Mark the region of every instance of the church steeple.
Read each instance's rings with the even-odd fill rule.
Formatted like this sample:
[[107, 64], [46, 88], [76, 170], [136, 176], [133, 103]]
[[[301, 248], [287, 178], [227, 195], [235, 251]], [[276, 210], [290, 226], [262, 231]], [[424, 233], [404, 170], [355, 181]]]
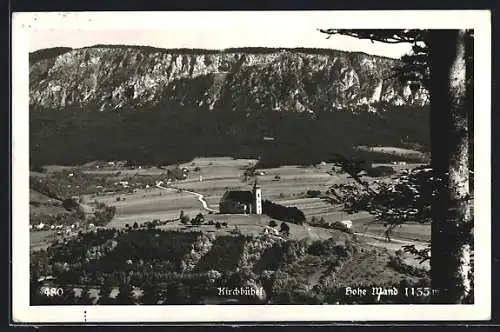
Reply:
[[253, 189], [254, 203], [254, 213], [258, 215], [262, 214], [262, 195], [260, 186], [258, 186], [257, 182], [257, 178], [254, 183]]

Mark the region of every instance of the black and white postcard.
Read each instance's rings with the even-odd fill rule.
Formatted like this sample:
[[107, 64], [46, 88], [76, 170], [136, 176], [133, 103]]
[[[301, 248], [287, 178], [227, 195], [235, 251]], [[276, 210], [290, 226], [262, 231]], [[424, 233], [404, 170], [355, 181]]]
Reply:
[[491, 296], [490, 133], [491, 90], [490, 63], [490, 13], [486, 11], [288, 11], [204, 12], [78, 12], [13, 13], [12, 122], [12, 293], [14, 322], [58, 322], [177, 322], [489, 320]]

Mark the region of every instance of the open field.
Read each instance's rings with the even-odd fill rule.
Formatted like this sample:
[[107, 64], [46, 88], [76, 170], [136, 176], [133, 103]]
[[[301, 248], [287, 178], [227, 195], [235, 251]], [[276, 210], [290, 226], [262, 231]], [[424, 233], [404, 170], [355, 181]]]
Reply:
[[30, 231], [30, 251], [35, 251], [47, 248], [54, 239], [55, 239], [56, 233], [55, 231], [45, 230], [43, 231]]
[[30, 189], [30, 216], [43, 215], [48, 215], [67, 214], [68, 212], [62, 207], [62, 203], [58, 200], [51, 198], [32, 189]]
[[[117, 214], [109, 226], [122, 225], [127, 223], [144, 222], [153, 219], [177, 219], [181, 210], [190, 216], [203, 212], [207, 212], [195, 194], [186, 192], [184, 190], [202, 194], [209, 208], [217, 211], [221, 197], [227, 190], [251, 190], [251, 180], [246, 183], [242, 181], [243, 168], [256, 161], [248, 160], [235, 160], [228, 158], [201, 158], [180, 166], [191, 169], [188, 179], [175, 182], [171, 188], [159, 189], [160, 188], [138, 189], [133, 193], [127, 193], [99, 195], [95, 199], [108, 205], [114, 205], [117, 209]], [[325, 166], [316, 168], [312, 167], [287, 166], [279, 168], [265, 170], [265, 175], [257, 176], [257, 181], [263, 189], [263, 199], [268, 199], [287, 206], [296, 206], [304, 211], [307, 218], [314, 216], [323, 216], [327, 218], [343, 219], [337, 208], [319, 199], [313, 199], [305, 197], [306, 190], [327, 190], [331, 184], [350, 180], [344, 175], [332, 176], [326, 173], [331, 167]], [[93, 199], [88, 194], [83, 200], [90, 203]], [[275, 180], [276, 175], [280, 176], [280, 181]], [[197, 166], [200, 170], [194, 171]]]
[[70, 170], [74, 168], [81, 167], [79, 166], [71, 166], [53, 165], [45, 165], [47, 166], [43, 166], [44, 171], [49, 173], [56, 172], [61, 172], [65, 170]]
[[[245, 168], [254, 165], [257, 160], [224, 158], [196, 158], [192, 161], [178, 166], [189, 170], [188, 179], [175, 181], [170, 187], [152, 187], [148, 189], [136, 189], [132, 192], [111, 193], [81, 196], [84, 204], [91, 205], [96, 201], [116, 207], [116, 215], [107, 227], [120, 227], [131, 226], [136, 222], [140, 224], [156, 219], [163, 220], [177, 220], [160, 227], [168, 229], [178, 229], [201, 230], [224, 234], [237, 227], [242, 234], [259, 234], [271, 219], [266, 216], [224, 215], [214, 214], [208, 216], [208, 210], [204, 208], [202, 201], [206, 202], [206, 207], [217, 212], [222, 195], [229, 190], [250, 190], [255, 178], [262, 188], [263, 197], [279, 204], [301, 209], [309, 221], [312, 217], [323, 218], [328, 222], [343, 220], [353, 220], [353, 231], [380, 237], [384, 236], [384, 225], [372, 223], [373, 219], [367, 212], [348, 214], [341, 211], [340, 207], [330, 204], [320, 198], [310, 198], [305, 195], [308, 190], [318, 190], [324, 192], [336, 183], [348, 183], [354, 181], [344, 174], [329, 175], [333, 164], [324, 164], [313, 167], [293, 166], [256, 170], [258, 176], [245, 182], [242, 177]], [[86, 164], [81, 171], [113, 177], [120, 171], [120, 176], [147, 175], [163, 175], [165, 170], [157, 167], [129, 169], [114, 167], [96, 169], [93, 164]], [[422, 225], [404, 225], [394, 231], [393, 237], [413, 241], [428, 241], [430, 237], [430, 227]], [[290, 224], [290, 237], [298, 239], [306, 238], [317, 239], [325, 239], [331, 236], [334, 231], [317, 227]], [[205, 219], [228, 223], [228, 227], [217, 231], [214, 226], [188, 226], [181, 224], [178, 220], [181, 210], [191, 218], [203, 212]], [[394, 168], [398, 171], [419, 165], [399, 165]], [[69, 168], [50, 166], [48, 170], [55, 171]], [[47, 198], [33, 193], [32, 200]]]
[[428, 157], [427, 156], [426, 154], [420, 151], [409, 149], [395, 147], [385, 146], [378, 146], [374, 147], [366, 146], [358, 146], [357, 148], [361, 151], [374, 152], [387, 154], [391, 155], [404, 157], [405, 156], [412, 156], [424, 159]]
[[[165, 220], [178, 219], [181, 210], [191, 217], [199, 213], [209, 213], [203, 207], [197, 196], [184, 190], [200, 193], [210, 209], [217, 210], [222, 195], [228, 190], [251, 190], [252, 179], [246, 183], [242, 181], [243, 168], [253, 164], [255, 160], [223, 158], [196, 158], [191, 162], [180, 165], [191, 170], [188, 179], [174, 182], [173, 188], [161, 188], [139, 189], [134, 193], [100, 195], [94, 199], [117, 207], [116, 217], [108, 226], [113, 227], [122, 226], [136, 222], [141, 223], [155, 219]], [[372, 219], [368, 213], [362, 212], [351, 215], [344, 212], [337, 206], [332, 205], [320, 198], [309, 198], [304, 195], [309, 190], [319, 190], [323, 192], [336, 183], [348, 183], [353, 181], [344, 174], [331, 175], [327, 173], [333, 167], [332, 163], [315, 167], [287, 166], [256, 171], [264, 174], [255, 176], [263, 191], [263, 199], [267, 199], [283, 205], [301, 209], [305, 214], [308, 220], [313, 217], [319, 218], [323, 217], [327, 222], [347, 219], [352, 220], [356, 231], [367, 232], [376, 235], [383, 236], [383, 225], [370, 223]], [[428, 240], [428, 226], [416, 225], [405, 225], [400, 229], [395, 230], [395, 234], [407, 239], [413, 239]], [[155, 168], [138, 170], [148, 175], [162, 170]], [[399, 165], [397, 170], [417, 166], [415, 165]], [[88, 195], [85, 200], [92, 201]], [[233, 219], [241, 219], [233, 215]]]
[[[393, 231], [392, 237], [400, 239], [415, 241], [420, 241], [425, 242], [430, 241], [431, 230], [430, 229], [430, 224], [407, 223], [397, 227]], [[353, 219], [353, 227], [356, 232], [363, 233], [368, 233], [377, 236], [384, 237], [385, 227], [380, 223], [375, 223], [372, 217], [367, 217], [365, 218]]]
[[[242, 235], [248, 235], [248, 236], [261, 234], [272, 219], [265, 215], [250, 215], [228, 214], [206, 215], [205, 220], [213, 220], [214, 222], [227, 223], [227, 227], [222, 227], [218, 231], [214, 225], [202, 225], [198, 226], [182, 224], [177, 220], [157, 228], [168, 230], [182, 230], [194, 232], [202, 231], [203, 232], [210, 232], [216, 235], [228, 235], [237, 229]], [[306, 239], [315, 240], [325, 240], [343, 232], [307, 225], [297, 225], [288, 223], [290, 230], [290, 234], [288, 238], [296, 240]]]
[[258, 160], [254, 159], [236, 159], [229, 157], [198, 157], [190, 161], [179, 165], [182, 167], [197, 167], [195, 166], [204, 167], [215, 167], [213, 168], [222, 167], [228, 167], [232, 168], [237, 167], [245, 167], [251, 165], [255, 165]]

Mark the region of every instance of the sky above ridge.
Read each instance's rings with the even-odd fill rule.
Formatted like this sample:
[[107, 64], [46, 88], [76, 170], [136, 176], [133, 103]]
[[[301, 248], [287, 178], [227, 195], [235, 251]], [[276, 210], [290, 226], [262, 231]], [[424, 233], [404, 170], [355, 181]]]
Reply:
[[[17, 16], [29, 30], [29, 51], [53, 47], [68, 47], [77, 48], [101, 44], [143, 45], [164, 48], [188, 48], [219, 49], [239, 47], [306, 48], [322, 48], [364, 52], [370, 54], [398, 58], [410, 51], [411, 46], [407, 43], [397, 44], [388, 44], [336, 35], [329, 38], [317, 30], [321, 28], [367, 28], [374, 29], [403, 27], [414, 16], [395, 15], [391, 12], [279, 11], [229, 11], [223, 12], [193, 11], [191, 12], [82, 12], [22, 13]], [[16, 22], [16, 14], [12, 19]]]
[[392, 45], [353, 38], [346, 36], [331, 36], [328, 40], [326, 35], [321, 33], [315, 29], [294, 29], [292, 32], [278, 29], [271, 30], [263, 28], [246, 29], [243, 27], [239, 29], [214, 28], [200, 29], [187, 29], [183, 28], [175, 29], [149, 30], [132, 29], [98, 30], [72, 30], [64, 29], [38, 30], [30, 33], [29, 52], [40, 49], [54, 47], [65, 47], [78, 48], [100, 44], [142, 45], [163, 48], [187, 48], [220, 49], [235, 47], [278, 47], [293, 48], [297, 47], [312, 48], [323, 48], [364, 52], [370, 54], [394, 58], [398, 58], [410, 51], [410, 44], [398, 44]]

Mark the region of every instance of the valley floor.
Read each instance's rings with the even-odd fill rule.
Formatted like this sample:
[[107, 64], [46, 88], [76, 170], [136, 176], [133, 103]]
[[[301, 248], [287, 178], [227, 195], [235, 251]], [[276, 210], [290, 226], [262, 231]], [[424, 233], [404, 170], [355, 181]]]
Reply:
[[[149, 189], [139, 189], [133, 194], [120, 194], [101, 196], [96, 197], [97, 200], [117, 207], [117, 214], [108, 227], [121, 227], [127, 224], [139, 223], [155, 219], [170, 220], [178, 218], [181, 210], [186, 214], [192, 217], [199, 213], [216, 212], [222, 195], [229, 190], [250, 190], [252, 182], [246, 183], [242, 181], [242, 168], [256, 161], [250, 160], [237, 160], [222, 158], [197, 158], [193, 162], [180, 165], [191, 170], [190, 174], [188, 179], [177, 182], [167, 189], [163, 186]], [[373, 223], [372, 217], [366, 212], [351, 214], [342, 211], [340, 207], [331, 204], [323, 199], [306, 197], [306, 191], [313, 190], [327, 191], [332, 184], [353, 182], [346, 175], [342, 174], [331, 175], [327, 173], [332, 167], [331, 163], [316, 167], [285, 166], [278, 168], [260, 170], [265, 174], [257, 176], [257, 180], [263, 191], [263, 199], [267, 199], [282, 205], [292, 207], [297, 207], [305, 213], [307, 220], [313, 217], [319, 218], [323, 217], [327, 222], [331, 222], [343, 220], [352, 220], [354, 230], [359, 233], [366, 233], [377, 236], [384, 236], [384, 225]], [[425, 242], [430, 240], [430, 225], [406, 224], [394, 231], [394, 238]], [[242, 224], [241, 219], [245, 221], [252, 220], [249, 216], [231, 216], [227, 221], [236, 224]], [[158, 170], [152, 169], [142, 170], [142, 174], [157, 174]], [[399, 170], [416, 166], [408, 165], [405, 167], [399, 166]], [[126, 198], [117, 202], [117, 197]], [[278, 175], [280, 180], [275, 180]], [[202, 201], [198, 197], [203, 196]], [[206, 208], [202, 202], [206, 202]], [[197, 167], [197, 171], [192, 170]]]

